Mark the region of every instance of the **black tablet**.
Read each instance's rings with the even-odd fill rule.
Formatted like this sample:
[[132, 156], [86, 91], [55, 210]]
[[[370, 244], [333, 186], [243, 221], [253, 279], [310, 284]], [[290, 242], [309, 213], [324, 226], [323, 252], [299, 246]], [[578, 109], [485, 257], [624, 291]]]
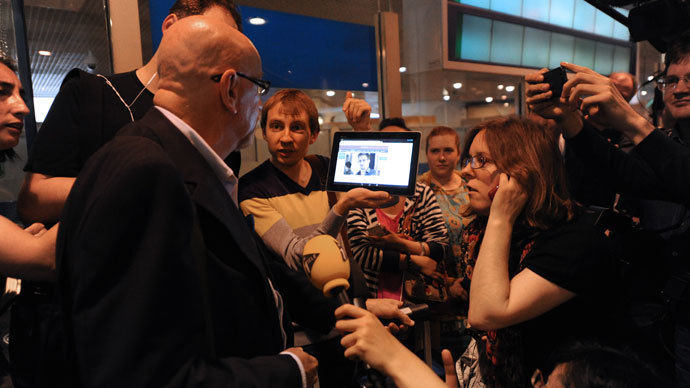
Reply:
[[356, 187], [364, 187], [374, 190], [380, 190], [399, 195], [414, 195], [421, 135], [420, 132], [407, 131], [405, 132], [338, 132], [334, 133], [333, 146], [330, 160], [327, 187], [328, 191], [347, 191]]

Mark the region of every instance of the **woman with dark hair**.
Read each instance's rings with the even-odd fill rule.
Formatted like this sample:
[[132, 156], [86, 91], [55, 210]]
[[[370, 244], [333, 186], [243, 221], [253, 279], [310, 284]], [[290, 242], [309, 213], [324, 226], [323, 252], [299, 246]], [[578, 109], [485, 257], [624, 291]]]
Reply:
[[[463, 153], [462, 174], [469, 190], [470, 208], [477, 218], [466, 230], [466, 276], [471, 279], [469, 302], [469, 323], [477, 334], [480, 374], [488, 387], [529, 387], [531, 374], [538, 368], [546, 368], [548, 355], [556, 347], [573, 340], [610, 338], [624, 331], [617, 318], [613, 263], [608, 254], [603, 231], [595, 225], [595, 217], [579, 208], [568, 196], [562, 159], [553, 133], [529, 121], [514, 119], [498, 119], [481, 124], [469, 132]], [[345, 306], [335, 312], [339, 319], [347, 315], [366, 319], [340, 320], [336, 327], [348, 333], [342, 340], [347, 356], [357, 356], [392, 375], [398, 386], [404, 386], [409, 368], [401, 367], [399, 363], [414, 364], [407, 355], [380, 357], [384, 353], [378, 349], [391, 343], [366, 314], [351, 306]], [[430, 386], [416, 379], [416, 386]]]
[[[33, 280], [44, 280], [53, 278], [55, 241], [57, 232], [57, 226], [48, 231], [40, 224], [34, 224], [24, 230], [6, 218], [0, 216], [0, 234], [4, 239], [0, 246], [0, 275], [21, 278], [29, 278]], [[18, 144], [23, 127], [23, 118], [30, 112], [23, 99], [23, 90], [15, 72], [17, 68], [11, 60], [0, 54], [0, 162], [14, 159], [16, 155], [12, 148]]]

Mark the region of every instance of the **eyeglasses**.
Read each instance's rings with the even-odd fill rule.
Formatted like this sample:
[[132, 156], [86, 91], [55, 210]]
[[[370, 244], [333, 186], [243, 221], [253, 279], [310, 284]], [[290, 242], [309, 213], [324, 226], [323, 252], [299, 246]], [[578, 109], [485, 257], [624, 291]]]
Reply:
[[472, 169], [479, 169], [484, 167], [488, 163], [494, 163], [494, 161], [486, 157], [482, 154], [478, 154], [464, 159], [461, 164], [463, 168], [469, 164]]
[[660, 90], [664, 92], [668, 90], [675, 90], [681, 81], [687, 86], [685, 87], [690, 87], [690, 78], [687, 74], [681, 78], [674, 76], [666, 76], [661, 78], [657, 80], [657, 84]]
[[[235, 74], [240, 77], [244, 78], [257, 85], [258, 89], [257, 91], [259, 95], [263, 96], [269, 93], [270, 87], [270, 81], [260, 79], [251, 77], [244, 74], [240, 72], [236, 72]], [[218, 74], [211, 76], [211, 80], [215, 82], [219, 82], [223, 74]]]

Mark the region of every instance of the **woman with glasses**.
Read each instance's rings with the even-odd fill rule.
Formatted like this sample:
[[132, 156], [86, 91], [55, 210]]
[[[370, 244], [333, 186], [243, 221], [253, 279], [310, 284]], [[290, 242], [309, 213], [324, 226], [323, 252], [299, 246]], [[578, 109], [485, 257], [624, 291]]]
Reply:
[[[466, 275], [471, 281], [469, 300], [469, 322], [478, 342], [479, 373], [488, 387], [528, 387], [535, 368], [549, 372], [548, 354], [556, 347], [572, 340], [612, 338], [624, 331], [616, 312], [617, 301], [612, 260], [608, 257], [603, 231], [596, 226], [594, 217], [581, 209], [568, 195], [563, 164], [554, 133], [532, 122], [515, 119], [498, 119], [481, 124], [469, 131], [463, 151], [462, 175], [469, 191], [469, 206], [477, 217], [465, 231], [466, 245], [464, 254], [468, 264]], [[349, 315], [360, 318], [353, 321], [340, 320], [336, 327], [348, 333], [342, 340], [347, 355], [359, 357], [392, 376], [398, 386], [430, 386], [433, 379], [429, 376], [428, 384], [420, 384], [420, 378], [406, 385], [411, 369], [423, 374], [409, 355], [387, 352], [385, 358], [381, 349], [393, 343], [366, 314], [350, 306], [344, 306], [335, 313], [340, 318]]]

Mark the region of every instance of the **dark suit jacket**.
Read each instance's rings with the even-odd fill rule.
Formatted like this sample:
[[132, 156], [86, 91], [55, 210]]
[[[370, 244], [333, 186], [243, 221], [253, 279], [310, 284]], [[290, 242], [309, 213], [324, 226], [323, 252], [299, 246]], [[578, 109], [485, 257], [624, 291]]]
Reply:
[[[289, 270], [282, 261], [266, 256], [266, 252], [207, 163], [185, 137], [157, 109], [153, 108], [142, 119], [123, 128], [116, 138], [96, 153], [82, 170], [67, 200], [58, 236], [57, 259], [60, 292], [63, 300], [74, 386], [91, 387], [236, 387], [300, 387], [299, 369], [291, 356], [276, 355], [284, 349], [278, 313], [268, 279], [281, 294], [292, 316], [282, 318], [326, 331], [333, 326], [335, 302], [322, 297], [305, 277]], [[201, 261], [194, 252], [206, 251], [206, 259]]]

